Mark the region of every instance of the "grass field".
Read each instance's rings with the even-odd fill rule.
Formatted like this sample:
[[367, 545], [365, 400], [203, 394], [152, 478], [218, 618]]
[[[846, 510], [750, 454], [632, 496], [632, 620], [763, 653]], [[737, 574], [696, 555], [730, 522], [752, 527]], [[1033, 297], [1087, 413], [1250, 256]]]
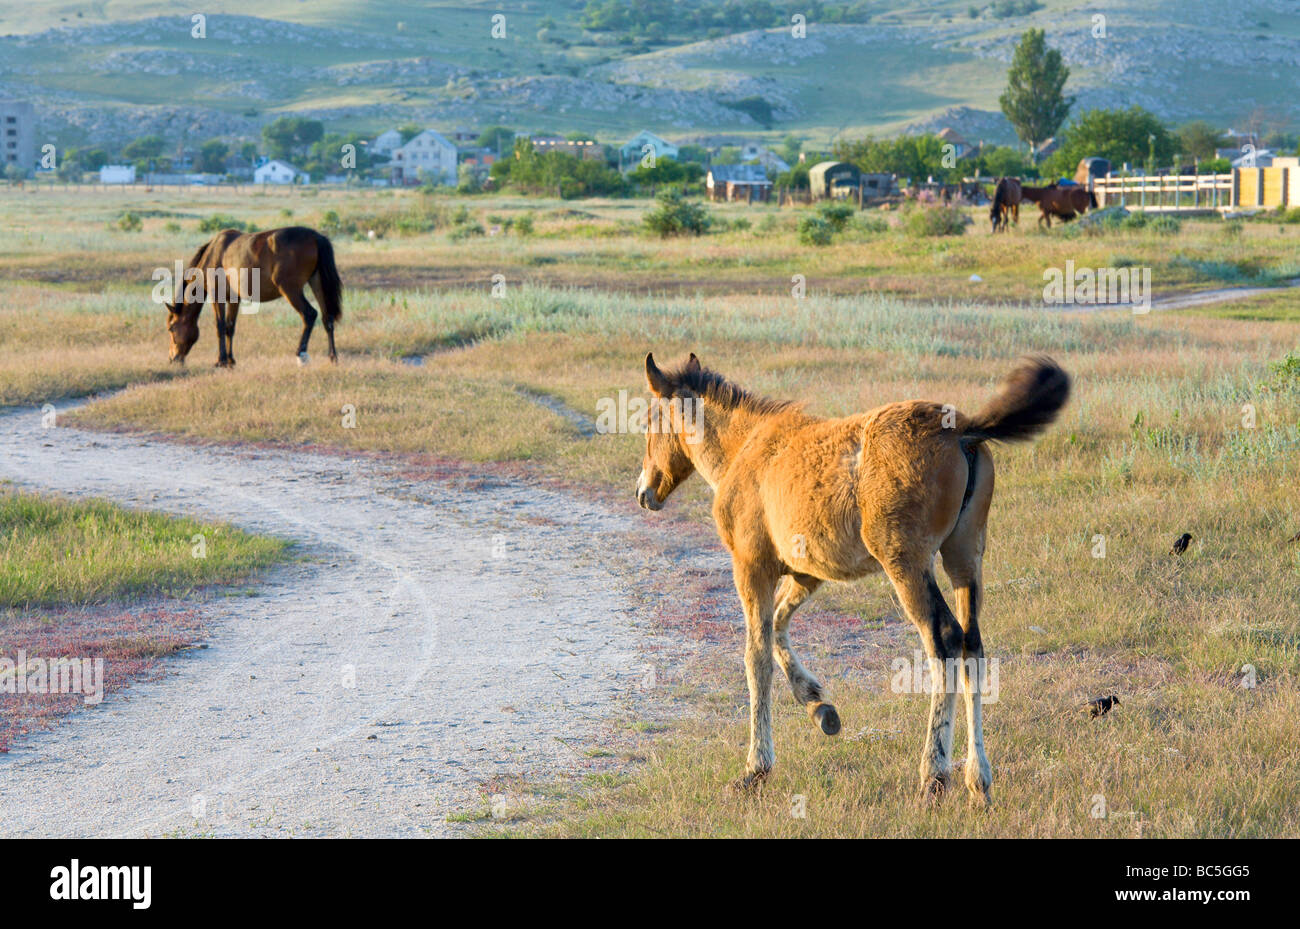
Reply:
[[[659, 242], [637, 232], [643, 203], [411, 199], [343, 194], [227, 202], [160, 194], [150, 198], [4, 193], [0, 206], [0, 404], [29, 404], [123, 387], [72, 415], [77, 425], [148, 430], [182, 436], [433, 454], [473, 461], [524, 463], [535, 475], [630, 498], [643, 440], [628, 434], [586, 436], [556, 408], [593, 419], [599, 400], [642, 393], [645, 351], [667, 361], [688, 350], [757, 392], [806, 400], [812, 412], [836, 416], [915, 396], [976, 408], [1019, 354], [1047, 351], [1076, 377], [1076, 391], [1060, 422], [1034, 446], [995, 449], [998, 473], [986, 560], [985, 642], [1001, 665], [1001, 697], [985, 717], [996, 804], [989, 814], [969, 812], [957, 796], [933, 814], [911, 806], [925, 698], [890, 690], [890, 662], [917, 647], [883, 579], [823, 589], [814, 602], [843, 621], [854, 650], [826, 644], [796, 617], [795, 643], [814, 638], [808, 664], [827, 684], [845, 722], [844, 737], [827, 741], [783, 695], [776, 703], [777, 767], [762, 797], [742, 802], [725, 791], [741, 767], [746, 734], [740, 648], [666, 688], [676, 722], [643, 738], [628, 778], [593, 784], [579, 795], [530, 784], [548, 800], [511, 830], [586, 835], [1300, 835], [1293, 795], [1300, 759], [1292, 734], [1300, 702], [1300, 547], [1286, 544], [1300, 526], [1295, 494], [1300, 433], [1300, 300], [1295, 289], [1173, 313], [1082, 312], [1042, 306], [1043, 269], [1064, 265], [1150, 264], [1157, 293], [1185, 292], [1294, 274], [1299, 226], [1253, 222], [1229, 236], [1211, 220], [1189, 222], [1174, 236], [1143, 230], [1093, 236], [1022, 229], [994, 240], [979, 223], [964, 236], [936, 241], [859, 227], [820, 251], [797, 244], [793, 211], [721, 209], [732, 227], [698, 240]], [[293, 364], [297, 317], [280, 302], [240, 319], [234, 371], [216, 370], [210, 318], [185, 370], [168, 368], [161, 311], [148, 301], [149, 271], [194, 250], [199, 219], [221, 211], [266, 227], [288, 221], [318, 223], [329, 210], [392, 230], [376, 240], [337, 237], [346, 295], [338, 366]], [[702, 527], [709, 523], [707, 487], [691, 481], [668, 505]], [[537, 232], [453, 238], [467, 222], [490, 228], [530, 212]], [[1102, 722], [1083, 720], [1079, 704], [1103, 693], [1121, 693], [1125, 703]], [[129, 206], [145, 218], [142, 233], [110, 231], [111, 219]], [[428, 217], [430, 228], [402, 235], [393, 217]], [[1196, 538], [1182, 559], [1166, 554], [1184, 530]], [[790, 275], [807, 275], [809, 295], [792, 298]], [[663, 583], [674, 584], [683, 565], [662, 565]], [[492, 273], [505, 275], [504, 295], [492, 296]], [[344, 406], [356, 407], [356, 428], [344, 428]]]

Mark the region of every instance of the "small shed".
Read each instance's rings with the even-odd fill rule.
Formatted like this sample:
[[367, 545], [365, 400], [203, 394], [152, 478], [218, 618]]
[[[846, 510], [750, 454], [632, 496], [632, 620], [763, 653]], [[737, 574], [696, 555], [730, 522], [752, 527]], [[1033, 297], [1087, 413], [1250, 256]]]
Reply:
[[710, 199], [717, 201], [729, 201], [764, 202], [770, 199], [772, 185], [762, 165], [752, 164], [736, 164], [734, 165], [715, 165], [709, 169], [706, 179], [706, 186]]
[[862, 172], [857, 166], [847, 162], [826, 161], [815, 164], [809, 171], [810, 192], [813, 199], [837, 199], [855, 196], [862, 180]]

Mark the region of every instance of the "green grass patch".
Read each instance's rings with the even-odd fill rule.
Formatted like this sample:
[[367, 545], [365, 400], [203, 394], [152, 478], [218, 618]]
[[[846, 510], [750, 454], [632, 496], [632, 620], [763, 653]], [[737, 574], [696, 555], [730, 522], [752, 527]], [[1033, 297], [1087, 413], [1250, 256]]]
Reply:
[[0, 607], [21, 609], [58, 605], [79, 605], [157, 595], [180, 596], [201, 585], [238, 581], [284, 557], [291, 544], [285, 540], [248, 534], [232, 527], [125, 509], [102, 500], [76, 501], [40, 496], [0, 487]]

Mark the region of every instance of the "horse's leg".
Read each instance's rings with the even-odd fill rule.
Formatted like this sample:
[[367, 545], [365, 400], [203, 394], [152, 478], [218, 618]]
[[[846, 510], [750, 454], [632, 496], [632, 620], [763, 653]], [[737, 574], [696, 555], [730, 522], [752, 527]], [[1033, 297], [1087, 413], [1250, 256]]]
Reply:
[[746, 563], [737, 558], [733, 563], [733, 576], [746, 617], [746, 639], [745, 660], [750, 706], [750, 740], [745, 775], [738, 786], [748, 789], [755, 786], [771, 771], [775, 758], [771, 727], [771, 688], [773, 661], [775, 571], [762, 564]]
[[972, 802], [988, 803], [991, 789], [991, 768], [984, 750], [982, 726], [982, 692], [986, 671], [985, 658], [978, 621], [982, 600], [982, 564], [988, 503], [992, 492], [992, 460], [988, 453], [978, 453], [981, 469], [988, 468], [988, 476], [972, 474], [971, 480], [979, 482], [978, 490], [961, 514], [953, 531], [941, 546], [944, 569], [953, 584], [957, 618], [963, 630], [962, 680], [967, 720], [967, 751], [965, 781]]
[[239, 312], [239, 301], [226, 302], [225, 324], [227, 347], [227, 364], [232, 367], [236, 365], [233, 353], [233, 340], [235, 335], [236, 323]]
[[910, 620], [917, 629], [930, 661], [931, 682], [931, 701], [928, 728], [920, 765], [922, 800], [935, 801], [949, 787], [951, 776], [951, 750], [956, 699], [956, 690], [947, 688], [948, 671], [962, 654], [964, 639], [963, 631], [943, 598], [931, 570], [931, 558], [911, 564], [909, 559], [882, 562]]
[[225, 320], [225, 308], [223, 303], [214, 300], [212, 304], [217, 334], [219, 355], [216, 367], [224, 367], [228, 365], [227, 332]]
[[789, 622], [794, 612], [823, 582], [818, 578], [802, 574], [785, 576], [777, 590], [777, 603], [774, 616], [775, 656], [789, 680], [795, 700], [806, 708], [810, 716], [826, 735], [836, 735], [840, 730], [840, 721], [835, 707], [824, 699], [822, 687], [815, 677], [806, 670], [791, 647], [789, 637]]
[[[338, 361], [335, 345], [334, 327], [335, 321], [323, 315], [322, 321], [328, 340], [329, 360], [334, 363]], [[323, 294], [318, 273], [314, 273], [309, 280], [309, 284], [320, 306], [324, 308], [326, 304]]]
[[303, 328], [298, 348], [298, 359], [301, 364], [306, 364], [308, 360], [307, 351], [310, 337], [318, 315], [316, 309], [307, 301], [300, 288], [281, 288], [282, 293], [303, 319]]

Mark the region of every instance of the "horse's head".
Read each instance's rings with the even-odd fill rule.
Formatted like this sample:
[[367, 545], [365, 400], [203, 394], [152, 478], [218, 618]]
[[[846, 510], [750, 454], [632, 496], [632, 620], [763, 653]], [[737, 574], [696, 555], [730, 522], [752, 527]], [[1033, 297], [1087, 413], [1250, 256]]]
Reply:
[[1000, 226], [1001, 212], [1001, 206], [996, 199], [991, 203], [989, 213], [992, 230], [992, 232], [997, 232]]
[[167, 311], [167, 327], [170, 339], [169, 360], [174, 363], [184, 364], [186, 356], [198, 339], [199, 335], [198, 315], [203, 304], [180, 303], [178, 304], [165, 304]]
[[701, 370], [698, 358], [693, 353], [677, 374], [663, 372], [656, 366], [652, 354], [647, 355], [645, 363], [647, 381], [652, 397], [646, 432], [646, 446], [642, 469], [637, 482], [636, 495], [639, 506], [649, 510], [659, 510], [675, 488], [694, 472], [694, 465], [686, 450], [687, 433], [692, 427], [688, 422], [691, 412], [698, 410], [699, 397], [693, 390], [681, 383], [682, 375], [698, 374]]

